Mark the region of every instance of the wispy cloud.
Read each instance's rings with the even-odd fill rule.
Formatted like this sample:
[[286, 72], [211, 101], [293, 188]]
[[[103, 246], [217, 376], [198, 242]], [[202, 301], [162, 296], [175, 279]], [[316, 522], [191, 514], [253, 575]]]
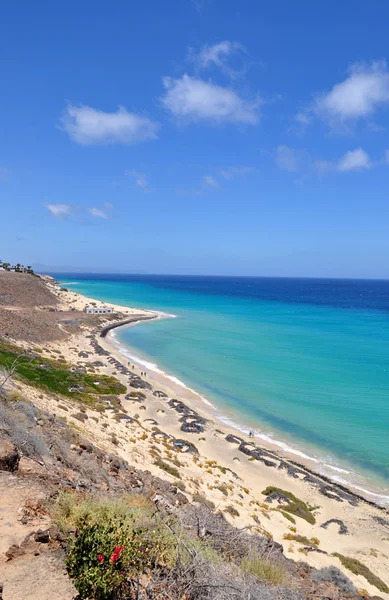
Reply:
[[9, 168], [4, 167], [0, 167], [0, 182], [9, 182], [11, 174], [11, 172]]
[[178, 188], [176, 191], [177, 194], [182, 195], [199, 196], [203, 195], [207, 193], [216, 192], [221, 187], [220, 183], [216, 177], [208, 174], [203, 176], [198, 186], [191, 188]]
[[102, 144], [133, 144], [150, 140], [156, 139], [159, 127], [158, 123], [144, 116], [135, 113], [129, 112], [124, 107], [120, 106], [116, 112], [106, 112], [98, 110], [88, 106], [80, 106], [68, 105], [64, 114], [61, 120], [61, 129], [67, 133], [71, 139], [78, 143], [83, 145]]
[[69, 204], [64, 204], [58, 203], [60, 204], [46, 204], [44, 205], [53, 216], [60, 219], [70, 216], [72, 213], [72, 206]]
[[361, 148], [346, 152], [338, 161], [331, 161], [319, 160], [314, 162], [314, 168], [321, 174], [332, 171], [343, 173], [347, 172], [368, 170], [375, 166], [367, 153]]
[[146, 174], [142, 172], [135, 170], [125, 170], [125, 175], [132, 177], [134, 180], [135, 185], [144, 191], [145, 193], [150, 191], [150, 190]]
[[102, 209], [96, 208], [98, 207], [92, 207], [94, 208], [89, 208], [88, 211], [92, 216], [99, 218], [107, 219], [108, 217], [108, 215], [106, 211]]
[[276, 163], [279, 169], [291, 172], [295, 172], [299, 170], [300, 164], [300, 157], [298, 151], [290, 147], [283, 145], [279, 145], [276, 150]]
[[370, 169], [373, 165], [372, 161], [371, 161], [369, 156], [362, 148], [358, 148], [358, 149], [351, 151], [346, 152], [341, 158], [338, 163], [337, 168], [338, 171], [343, 172]]
[[[219, 69], [233, 79], [243, 75], [247, 69], [246, 58], [247, 52], [244, 46], [240, 43], [226, 40], [213, 45], [204, 45], [198, 54], [192, 48], [190, 51], [190, 58], [198, 70], [205, 70], [214, 67]], [[239, 68], [233, 67], [231, 63], [231, 59], [238, 59], [239, 63]]]
[[110, 210], [113, 209], [113, 205], [109, 202], [105, 202], [102, 207], [83, 207], [71, 204], [59, 203], [49, 203], [44, 205], [53, 217], [57, 219], [67, 219], [79, 221], [81, 223], [88, 223], [86, 217], [90, 215], [96, 218], [104, 219], [108, 219]]
[[349, 126], [359, 120], [372, 117], [379, 108], [389, 105], [389, 74], [387, 64], [384, 60], [367, 63], [361, 62], [355, 63], [349, 67], [347, 77], [339, 83], [335, 84], [331, 90], [317, 95], [313, 103], [306, 110], [299, 112], [296, 118], [298, 122], [303, 125], [309, 124], [313, 118], [317, 117], [327, 122], [332, 128]]
[[220, 170], [220, 174], [224, 179], [229, 180], [237, 176], [244, 176], [254, 172], [255, 168], [251, 166], [229, 166], [224, 168]]
[[198, 12], [201, 13], [205, 7], [210, 1], [211, 0], [189, 0], [191, 4], [195, 7]]
[[232, 89], [211, 83], [185, 74], [180, 78], [164, 77], [163, 82], [166, 91], [161, 100], [163, 107], [175, 117], [181, 123], [201, 122], [202, 121], [214, 124], [232, 123], [242, 125], [257, 125], [260, 119], [258, 111], [261, 104], [259, 97], [254, 101], [250, 102], [242, 98]]
[[218, 189], [220, 186], [220, 184], [214, 176], [210, 175], [207, 175], [203, 177], [202, 184], [204, 188], [209, 189]]

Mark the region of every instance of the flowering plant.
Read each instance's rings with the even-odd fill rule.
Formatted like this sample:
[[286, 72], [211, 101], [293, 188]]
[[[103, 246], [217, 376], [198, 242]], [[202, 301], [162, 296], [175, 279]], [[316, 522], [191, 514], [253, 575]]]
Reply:
[[69, 574], [82, 598], [97, 600], [116, 600], [126, 595], [125, 590], [132, 575], [142, 572], [149, 567], [150, 561], [148, 554], [144, 550], [144, 545], [142, 539], [142, 531], [132, 529], [129, 524], [116, 519], [101, 523], [92, 523], [87, 520], [81, 522], [77, 531], [75, 540], [68, 555], [66, 562]]

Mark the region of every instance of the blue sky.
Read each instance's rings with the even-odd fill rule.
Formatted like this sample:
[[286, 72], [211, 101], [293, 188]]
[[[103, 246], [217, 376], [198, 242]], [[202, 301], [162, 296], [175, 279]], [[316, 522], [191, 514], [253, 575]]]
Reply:
[[387, 28], [389, 9], [388, 2], [285, 0], [181, 0], [132, 2], [92, 0], [51, 2], [19, 0], [2, 5], [0, 22], [2, 91], [0, 97], [0, 144], [1, 259], [43, 265], [128, 272], [389, 278], [389, 137], [389, 85]]

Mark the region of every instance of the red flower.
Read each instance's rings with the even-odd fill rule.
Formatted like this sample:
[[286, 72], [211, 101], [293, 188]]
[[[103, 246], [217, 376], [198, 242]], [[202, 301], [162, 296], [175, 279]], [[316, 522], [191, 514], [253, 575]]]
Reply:
[[122, 545], [120, 546], [115, 547], [110, 559], [111, 562], [114, 563], [120, 558], [121, 554], [124, 549], [124, 546]]
[[105, 559], [103, 554], [99, 554], [98, 553], [97, 558], [100, 564], [102, 564], [103, 563]]

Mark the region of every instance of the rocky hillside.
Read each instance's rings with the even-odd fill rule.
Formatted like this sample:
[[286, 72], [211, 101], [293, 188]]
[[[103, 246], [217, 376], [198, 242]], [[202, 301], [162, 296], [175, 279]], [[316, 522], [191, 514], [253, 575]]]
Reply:
[[43, 279], [34, 275], [4, 271], [0, 271], [0, 335], [9, 340], [37, 343], [41, 343], [65, 339], [69, 333], [75, 333], [87, 318], [85, 314], [62, 304], [56, 295], [51, 292]]
[[58, 300], [47, 288], [43, 281], [38, 276], [22, 273], [17, 273], [4, 271], [0, 271], [0, 306], [27, 308], [49, 306], [54, 307], [58, 305]]
[[[266, 536], [233, 527], [204, 500], [195, 504], [188, 503], [183, 482], [172, 484], [133, 467], [84, 438], [74, 427], [69, 427], [63, 418], [39, 410], [26, 399], [3, 392], [0, 398], [0, 474], [1, 538], [0, 581], [3, 600], [52, 600], [54, 588], [56, 600], [70, 600], [75, 598], [204, 599], [242, 599], [295, 600], [313, 598], [349, 599], [358, 597], [357, 590], [344, 574], [334, 568], [316, 571], [303, 562], [297, 563], [284, 558], [282, 546]], [[131, 547], [129, 554], [125, 554], [128, 543]]]

